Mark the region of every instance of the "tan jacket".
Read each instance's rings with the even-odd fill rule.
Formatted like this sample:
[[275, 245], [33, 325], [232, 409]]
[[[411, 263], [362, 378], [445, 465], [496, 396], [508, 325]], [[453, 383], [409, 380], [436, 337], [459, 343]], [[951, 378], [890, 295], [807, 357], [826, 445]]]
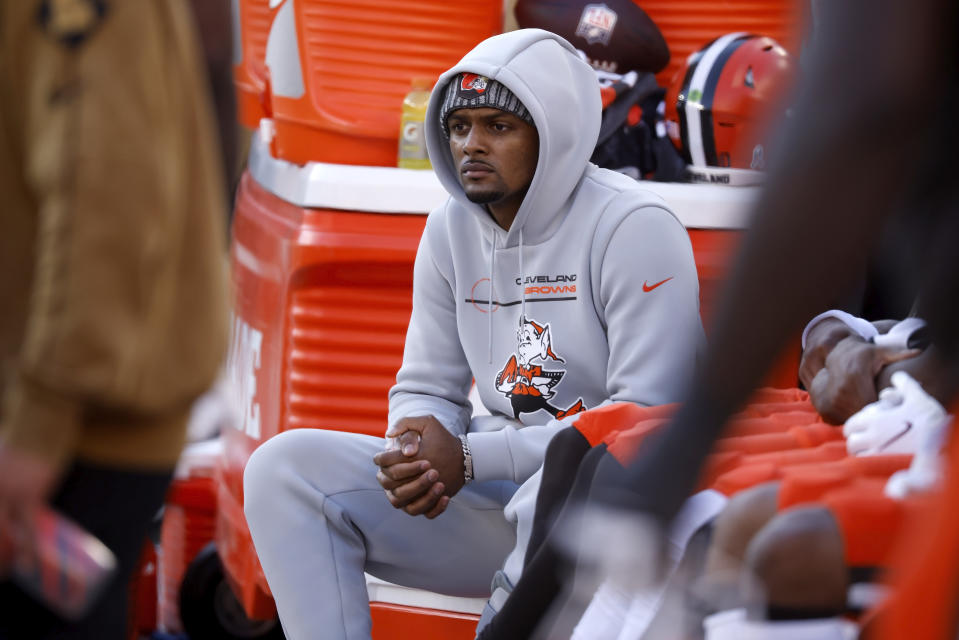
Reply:
[[219, 158], [199, 48], [188, 8], [179, 0], [0, 0], [0, 359], [4, 398], [0, 405], [0, 441], [62, 465], [75, 456], [97, 462], [139, 468], [164, 468], [175, 462], [184, 439], [185, 416], [193, 399], [207, 388], [218, 371], [226, 341], [225, 214]]

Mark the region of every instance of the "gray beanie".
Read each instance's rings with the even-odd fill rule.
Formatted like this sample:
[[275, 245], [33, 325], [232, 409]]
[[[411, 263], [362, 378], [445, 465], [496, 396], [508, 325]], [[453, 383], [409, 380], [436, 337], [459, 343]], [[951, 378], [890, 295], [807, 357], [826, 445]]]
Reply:
[[451, 80], [446, 89], [446, 93], [440, 113], [441, 126], [445, 136], [449, 139], [449, 130], [447, 122], [448, 115], [455, 110], [463, 108], [476, 108], [485, 107], [494, 108], [511, 113], [535, 127], [532, 117], [521, 101], [506, 87], [497, 81], [472, 73], [461, 73]]

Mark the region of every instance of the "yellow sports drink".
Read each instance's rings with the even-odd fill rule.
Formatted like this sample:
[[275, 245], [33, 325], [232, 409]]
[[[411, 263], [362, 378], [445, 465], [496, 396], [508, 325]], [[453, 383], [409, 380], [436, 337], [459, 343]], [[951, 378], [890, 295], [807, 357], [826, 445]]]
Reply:
[[428, 156], [425, 141], [424, 122], [432, 85], [431, 78], [413, 78], [411, 91], [406, 95], [403, 101], [398, 153], [398, 164], [399, 168], [416, 169], [432, 169]]

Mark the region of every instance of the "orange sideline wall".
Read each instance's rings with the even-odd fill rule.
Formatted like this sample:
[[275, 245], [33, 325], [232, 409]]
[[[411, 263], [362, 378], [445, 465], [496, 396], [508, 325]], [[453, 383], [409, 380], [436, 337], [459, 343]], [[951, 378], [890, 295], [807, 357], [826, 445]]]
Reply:
[[663, 34], [671, 53], [670, 64], [656, 76], [661, 86], [668, 86], [673, 76], [682, 66], [687, 56], [715, 38], [730, 32], [743, 31], [773, 37], [794, 55], [799, 55], [802, 29], [805, 19], [803, 13], [804, 4], [798, 0], [632, 0], [653, 19]]

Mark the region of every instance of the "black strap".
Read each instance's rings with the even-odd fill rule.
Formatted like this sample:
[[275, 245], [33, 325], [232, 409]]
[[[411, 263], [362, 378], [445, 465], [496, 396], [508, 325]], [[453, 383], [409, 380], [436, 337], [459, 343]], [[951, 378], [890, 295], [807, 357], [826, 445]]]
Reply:
[[607, 141], [621, 128], [627, 117], [632, 106], [639, 103], [660, 88], [657, 83], [654, 75], [650, 73], [640, 73], [637, 82], [630, 88], [621, 94], [604, 110], [601, 127], [596, 147], [598, 147]]

